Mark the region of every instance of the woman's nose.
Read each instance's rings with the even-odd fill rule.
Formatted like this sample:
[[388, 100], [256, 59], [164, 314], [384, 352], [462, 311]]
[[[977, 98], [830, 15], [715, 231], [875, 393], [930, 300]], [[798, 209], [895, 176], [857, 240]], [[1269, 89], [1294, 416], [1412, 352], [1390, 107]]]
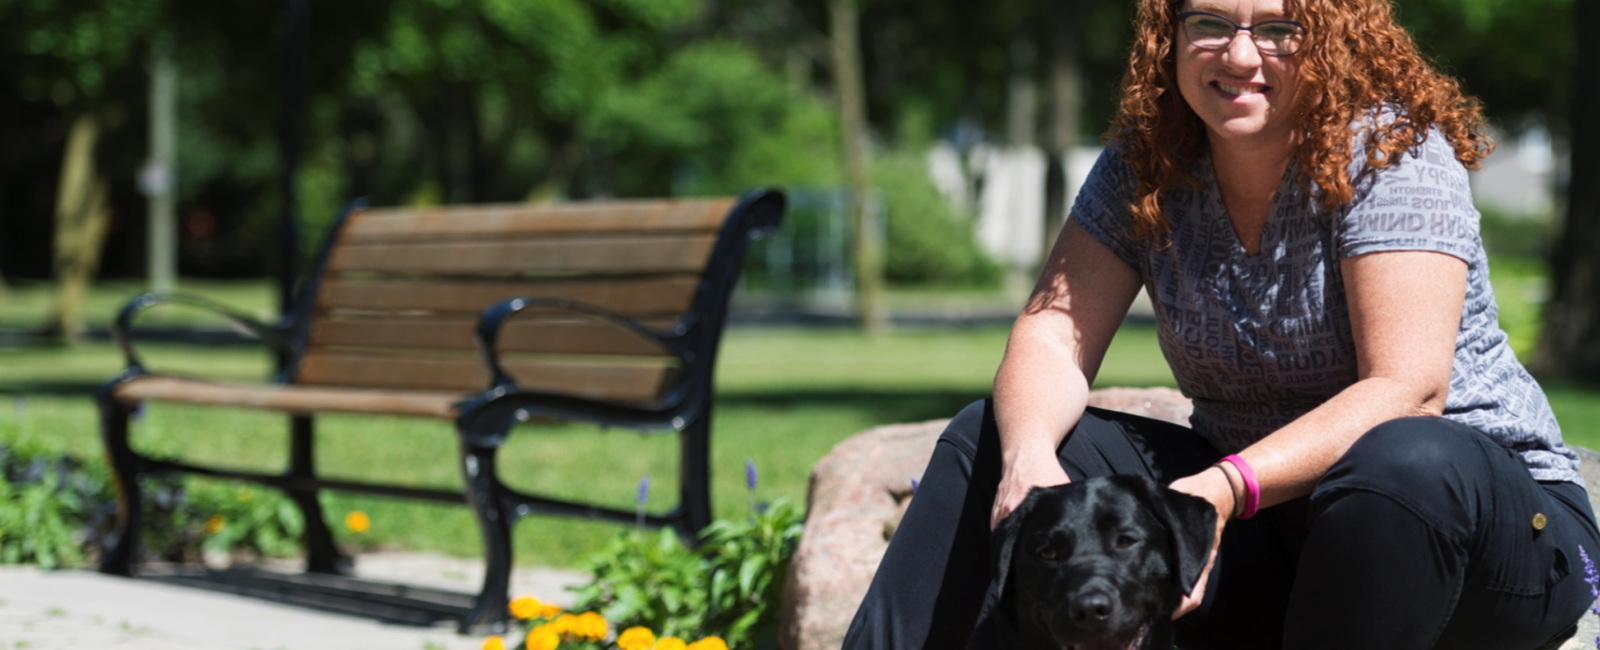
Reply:
[[1224, 61], [1236, 68], [1255, 68], [1260, 66], [1262, 62], [1262, 57], [1258, 48], [1249, 32], [1241, 30], [1236, 33], [1225, 51]]

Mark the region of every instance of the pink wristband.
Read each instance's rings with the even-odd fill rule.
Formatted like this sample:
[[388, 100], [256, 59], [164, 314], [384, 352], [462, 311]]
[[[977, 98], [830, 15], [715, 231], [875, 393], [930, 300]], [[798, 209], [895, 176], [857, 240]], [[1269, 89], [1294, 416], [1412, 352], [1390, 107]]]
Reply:
[[1233, 465], [1245, 482], [1246, 490], [1244, 511], [1240, 514], [1239, 519], [1250, 519], [1257, 513], [1260, 502], [1261, 491], [1259, 482], [1248, 464], [1239, 456], [1235, 454], [1223, 458], [1222, 461]]

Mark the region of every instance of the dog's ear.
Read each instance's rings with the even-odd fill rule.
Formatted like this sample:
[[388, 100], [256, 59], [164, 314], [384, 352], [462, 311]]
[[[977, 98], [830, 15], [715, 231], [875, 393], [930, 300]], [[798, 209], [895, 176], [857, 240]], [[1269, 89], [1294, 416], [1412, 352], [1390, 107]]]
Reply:
[[1034, 487], [1019, 505], [999, 523], [992, 533], [991, 546], [995, 581], [998, 587], [997, 592], [1002, 602], [1009, 596], [1013, 552], [1018, 538], [1022, 531], [1022, 525], [1044, 493], [1044, 488]]
[[1141, 474], [1134, 482], [1155, 515], [1168, 530], [1175, 564], [1174, 576], [1185, 595], [1191, 591], [1198, 580], [1210, 553], [1215, 534], [1216, 512], [1209, 502], [1202, 498], [1173, 490]]

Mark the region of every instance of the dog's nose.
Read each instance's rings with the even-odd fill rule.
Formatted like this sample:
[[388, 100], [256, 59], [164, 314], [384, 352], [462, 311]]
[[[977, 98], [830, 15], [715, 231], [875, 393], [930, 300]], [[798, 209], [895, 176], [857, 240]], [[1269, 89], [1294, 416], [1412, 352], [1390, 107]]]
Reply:
[[1069, 604], [1069, 614], [1074, 623], [1080, 626], [1092, 627], [1107, 622], [1115, 608], [1113, 600], [1110, 595], [1102, 591], [1092, 591], [1080, 594], [1072, 599]]

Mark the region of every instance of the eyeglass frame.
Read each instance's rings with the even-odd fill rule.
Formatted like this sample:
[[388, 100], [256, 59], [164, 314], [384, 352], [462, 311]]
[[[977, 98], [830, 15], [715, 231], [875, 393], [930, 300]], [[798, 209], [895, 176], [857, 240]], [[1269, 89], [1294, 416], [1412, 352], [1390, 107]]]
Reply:
[[[1255, 29], [1263, 25], [1269, 25], [1275, 23], [1289, 24], [1299, 28], [1303, 37], [1310, 32], [1305, 26], [1297, 21], [1286, 19], [1276, 19], [1264, 21], [1248, 26], [1243, 26], [1224, 16], [1204, 11], [1188, 11], [1178, 13], [1176, 17], [1179, 28], [1184, 30], [1186, 39], [1196, 47], [1210, 51], [1216, 51], [1225, 49], [1229, 47], [1240, 31], [1249, 32], [1252, 43], [1262, 54], [1275, 57], [1292, 56], [1300, 51], [1298, 45], [1294, 52], [1287, 53], [1275, 52], [1268, 52], [1262, 49], [1256, 39]], [[1217, 18], [1233, 26], [1234, 32], [1224, 44], [1214, 47], [1201, 46], [1188, 36], [1185, 21], [1190, 17], [1198, 15]]]

